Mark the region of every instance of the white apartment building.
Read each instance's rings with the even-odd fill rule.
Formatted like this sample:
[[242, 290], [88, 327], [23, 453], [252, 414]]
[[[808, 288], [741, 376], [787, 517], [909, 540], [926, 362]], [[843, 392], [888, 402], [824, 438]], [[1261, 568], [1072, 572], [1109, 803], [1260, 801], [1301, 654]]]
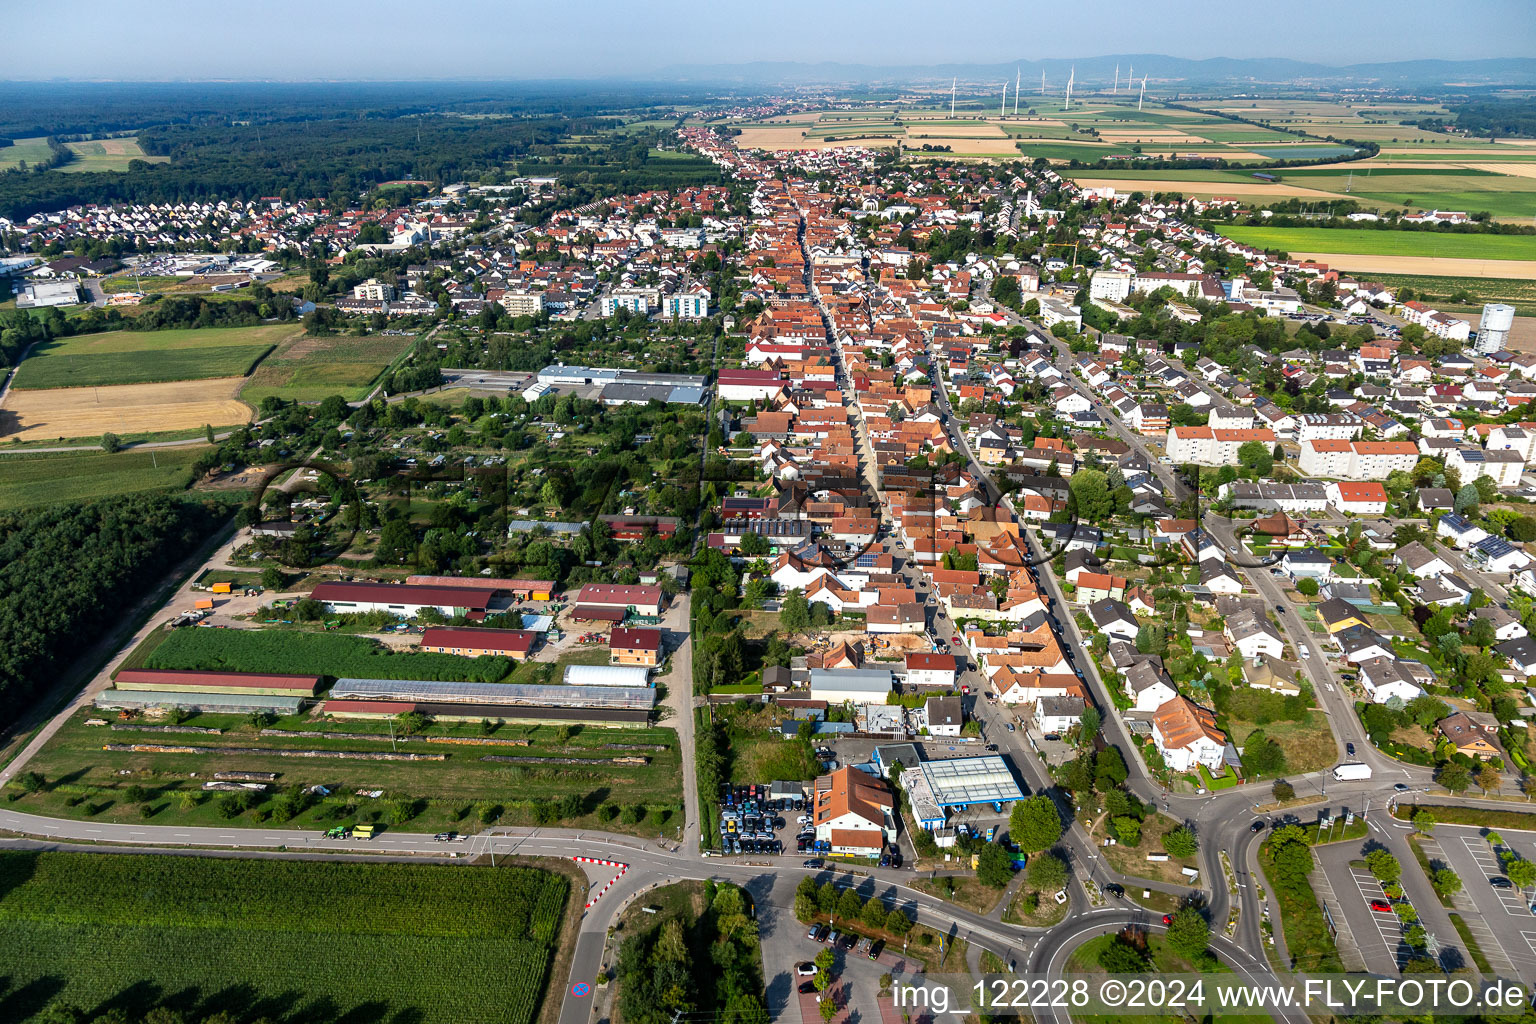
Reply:
[[540, 292], [524, 290], [513, 291], [509, 290], [503, 294], [499, 301], [508, 314], [514, 316], [539, 316], [544, 310], [544, 294]]
[[1228, 429], [1213, 429], [1208, 426], [1169, 427], [1166, 444], [1167, 456], [1173, 463], [1191, 463], [1210, 466], [1235, 465], [1238, 459], [1238, 451], [1246, 442], [1257, 441], [1272, 447], [1276, 439], [1275, 432], [1266, 428]]
[[1135, 274], [1124, 271], [1101, 271], [1094, 272], [1090, 282], [1090, 298], [1097, 300], [1106, 300], [1114, 302], [1123, 302], [1131, 292]]
[[1417, 463], [1419, 455], [1416, 445], [1406, 441], [1353, 441], [1323, 438], [1301, 442], [1301, 452], [1298, 464], [1301, 471], [1309, 476], [1361, 480], [1382, 480], [1395, 471], [1411, 471]]
[[1296, 416], [1296, 429], [1298, 442], [1320, 439], [1336, 439], [1351, 440], [1359, 437], [1364, 428], [1364, 420], [1352, 413], [1316, 413]]
[[706, 289], [699, 288], [666, 297], [662, 304], [662, 314], [666, 319], [705, 319], [709, 316], [710, 294]]
[[386, 302], [394, 299], [396, 292], [394, 286], [374, 278], [370, 278], [352, 289], [354, 299]]

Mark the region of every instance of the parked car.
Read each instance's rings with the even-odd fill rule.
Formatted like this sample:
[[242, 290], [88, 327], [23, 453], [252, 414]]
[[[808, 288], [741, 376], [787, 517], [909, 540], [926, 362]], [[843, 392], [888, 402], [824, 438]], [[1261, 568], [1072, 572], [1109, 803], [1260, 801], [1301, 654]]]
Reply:
[[813, 980], [808, 980], [800, 983], [797, 990], [801, 994], [810, 994], [816, 992], [815, 984]]
[[1490, 883], [1494, 888], [1505, 889], [1513, 888], [1511, 881], [1507, 877], [1501, 876], [1494, 876], [1490, 878]]
[[807, 961], [797, 964], [795, 969], [797, 976], [806, 977], [812, 977], [817, 974], [818, 969], [814, 963]]
[[866, 955], [869, 960], [877, 960], [883, 949], [884, 944], [884, 940], [875, 940], [869, 948]]
[[822, 861], [819, 859], [810, 859], [803, 862], [802, 867], [810, 869], [818, 869], [822, 867]]
[[1391, 913], [1392, 909], [1390, 905], [1386, 900], [1380, 899], [1373, 899], [1369, 901], [1370, 909], [1375, 912], [1386, 913]]

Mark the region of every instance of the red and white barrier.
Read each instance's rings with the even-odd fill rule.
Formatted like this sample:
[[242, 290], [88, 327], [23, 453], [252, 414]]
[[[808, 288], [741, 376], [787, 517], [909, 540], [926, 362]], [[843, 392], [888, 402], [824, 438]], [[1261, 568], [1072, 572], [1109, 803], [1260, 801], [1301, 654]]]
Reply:
[[575, 862], [620, 868], [618, 873], [599, 889], [592, 892], [589, 899], [586, 903], [584, 909], [589, 909], [627, 873], [628, 865], [625, 863], [609, 860], [578, 856], [572, 858]]

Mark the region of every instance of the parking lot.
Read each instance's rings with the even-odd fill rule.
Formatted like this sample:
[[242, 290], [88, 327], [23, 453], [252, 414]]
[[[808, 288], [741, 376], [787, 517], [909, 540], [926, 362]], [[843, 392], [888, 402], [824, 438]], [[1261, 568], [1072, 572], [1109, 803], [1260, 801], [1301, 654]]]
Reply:
[[[1454, 897], [1458, 907], [1495, 969], [1506, 965], [1522, 977], [1536, 976], [1536, 914], [1532, 914], [1530, 892], [1495, 886], [1493, 879], [1506, 879], [1498, 853], [1485, 837], [1485, 829], [1440, 825], [1435, 828], [1435, 841], [1445, 863], [1461, 877], [1464, 890]], [[1536, 860], [1536, 836], [1523, 832], [1500, 832], [1501, 848], [1511, 850], [1524, 859]]]
[[[1369, 972], [1395, 974], [1400, 972], [1411, 953], [1403, 940], [1403, 928], [1380, 882], [1362, 866], [1356, 864], [1362, 857], [1358, 843], [1345, 843], [1316, 848], [1316, 853], [1323, 871], [1330, 881], [1344, 920], [1334, 924], [1348, 928]], [[1404, 870], [1417, 870], [1412, 864]]]

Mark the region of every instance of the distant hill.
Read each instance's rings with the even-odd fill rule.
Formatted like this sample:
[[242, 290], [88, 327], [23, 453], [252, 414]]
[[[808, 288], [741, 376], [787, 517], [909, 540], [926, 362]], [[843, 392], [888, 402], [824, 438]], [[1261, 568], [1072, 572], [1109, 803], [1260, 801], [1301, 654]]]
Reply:
[[1120, 54], [1076, 59], [1024, 60], [1004, 63], [883, 66], [838, 63], [758, 62], [741, 64], [673, 65], [655, 72], [655, 80], [744, 85], [879, 84], [931, 84], [958, 77], [963, 81], [1010, 81], [1019, 69], [1025, 81], [1038, 83], [1041, 71], [1059, 84], [1074, 66], [1078, 83], [1085, 88], [1112, 81], [1117, 65], [1123, 80], [1133, 66], [1138, 79], [1144, 75], [1166, 87], [1170, 83], [1198, 86], [1252, 83], [1256, 85], [1317, 85], [1407, 88], [1482, 87], [1536, 85], [1536, 58], [1497, 58], [1473, 60], [1417, 60], [1336, 66], [1281, 58], [1215, 58], [1198, 60], [1153, 54]]

